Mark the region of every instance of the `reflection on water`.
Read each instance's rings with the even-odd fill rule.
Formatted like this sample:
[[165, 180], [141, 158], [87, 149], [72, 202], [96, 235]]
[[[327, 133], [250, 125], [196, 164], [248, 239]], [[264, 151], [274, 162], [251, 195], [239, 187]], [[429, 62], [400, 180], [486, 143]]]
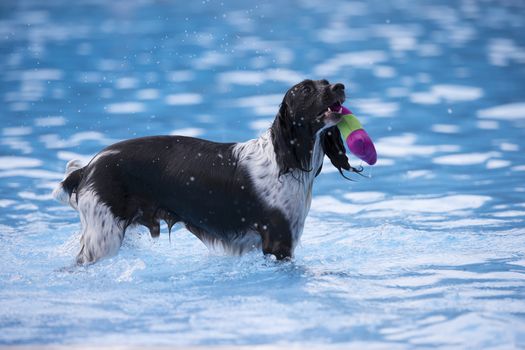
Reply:
[[[24, 0], [0, 3], [0, 187], [0, 310], [0, 344], [262, 344], [289, 343], [344, 344], [345, 348], [402, 348], [423, 346], [505, 348], [524, 347], [525, 243], [524, 131], [525, 127], [525, 6], [520, 2], [445, 1], [395, 2], [298, 1], [286, 3], [202, 2], [187, 3], [83, 0], [72, 5], [61, 0], [41, 1]], [[288, 87], [306, 77], [341, 81], [347, 86], [349, 107], [357, 114], [378, 146], [379, 162], [353, 183], [343, 180], [327, 161], [315, 184], [313, 206], [294, 262], [279, 265], [254, 252], [239, 258], [211, 252], [182, 228], [153, 242], [147, 234], [130, 231], [118, 256], [89, 267], [71, 267], [79, 244], [77, 213], [52, 201], [50, 193], [70, 158], [88, 160], [105, 145], [127, 138], [158, 134], [179, 134], [221, 141], [240, 141], [257, 136], [269, 126]]]

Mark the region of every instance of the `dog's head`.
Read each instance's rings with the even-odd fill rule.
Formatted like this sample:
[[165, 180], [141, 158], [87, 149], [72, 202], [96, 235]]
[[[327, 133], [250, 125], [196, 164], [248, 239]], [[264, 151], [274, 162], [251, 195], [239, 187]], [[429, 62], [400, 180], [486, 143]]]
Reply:
[[281, 169], [281, 175], [296, 169], [304, 171], [317, 171], [321, 169], [312, 169], [311, 159], [316, 138], [319, 137], [322, 148], [333, 164], [340, 171], [344, 169], [348, 170], [352, 169], [345, 154], [345, 150], [340, 133], [336, 125], [341, 120], [342, 104], [345, 100], [345, 86], [339, 83], [331, 84], [326, 80], [305, 80], [290, 89], [285, 95], [271, 130], [278, 163]]

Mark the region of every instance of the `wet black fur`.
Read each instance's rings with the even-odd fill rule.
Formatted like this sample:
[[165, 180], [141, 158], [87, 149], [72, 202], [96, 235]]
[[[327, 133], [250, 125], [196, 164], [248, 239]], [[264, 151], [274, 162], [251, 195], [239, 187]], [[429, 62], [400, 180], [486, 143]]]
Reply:
[[[250, 230], [261, 234], [264, 254], [273, 254], [279, 259], [290, 257], [292, 246], [290, 226], [284, 213], [265, 204], [249, 177], [247, 170], [240, 166], [232, 152], [234, 143], [218, 143], [195, 138], [179, 136], [154, 136], [128, 140], [108, 146], [104, 151], [115, 151], [104, 156], [82, 168], [71, 173], [63, 182], [63, 187], [70, 195], [74, 192], [79, 193], [84, 189], [92, 189], [123, 224], [125, 230], [130, 224], [140, 224], [148, 227], [152, 236], [159, 236], [159, 220], [166, 220], [170, 229], [175, 222], [183, 222], [189, 230], [202, 240], [217, 240], [230, 241]], [[341, 84], [329, 85], [327, 81], [316, 81], [306, 80], [290, 89], [286, 94], [271, 128], [271, 136], [281, 177], [294, 170], [318, 172], [322, 169], [311, 169], [311, 155], [316, 133], [324, 126], [323, 115], [329, 105], [344, 100], [344, 88]], [[323, 149], [337, 169], [351, 170], [339, 130], [334, 126], [323, 131], [321, 143]]]

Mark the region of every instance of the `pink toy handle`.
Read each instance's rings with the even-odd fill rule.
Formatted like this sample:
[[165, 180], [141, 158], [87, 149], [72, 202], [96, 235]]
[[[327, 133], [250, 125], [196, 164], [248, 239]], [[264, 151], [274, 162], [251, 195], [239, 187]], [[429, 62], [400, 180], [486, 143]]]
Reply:
[[342, 113], [340, 114], [344, 115], [353, 114], [349, 109], [344, 106], [342, 106]]

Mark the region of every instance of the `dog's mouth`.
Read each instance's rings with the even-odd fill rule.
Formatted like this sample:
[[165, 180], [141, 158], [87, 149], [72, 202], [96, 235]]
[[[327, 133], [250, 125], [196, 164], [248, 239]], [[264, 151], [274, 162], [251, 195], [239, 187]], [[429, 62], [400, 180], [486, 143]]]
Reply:
[[335, 103], [328, 107], [328, 112], [330, 113], [334, 113], [341, 114], [342, 112], [342, 102], [340, 101], [336, 101]]
[[325, 123], [328, 124], [336, 124], [340, 122], [342, 118], [342, 114], [343, 110], [342, 103], [344, 103], [344, 97], [343, 99], [339, 99], [334, 102], [330, 105], [329, 105], [325, 111], [321, 113], [322, 118], [323, 118]]

